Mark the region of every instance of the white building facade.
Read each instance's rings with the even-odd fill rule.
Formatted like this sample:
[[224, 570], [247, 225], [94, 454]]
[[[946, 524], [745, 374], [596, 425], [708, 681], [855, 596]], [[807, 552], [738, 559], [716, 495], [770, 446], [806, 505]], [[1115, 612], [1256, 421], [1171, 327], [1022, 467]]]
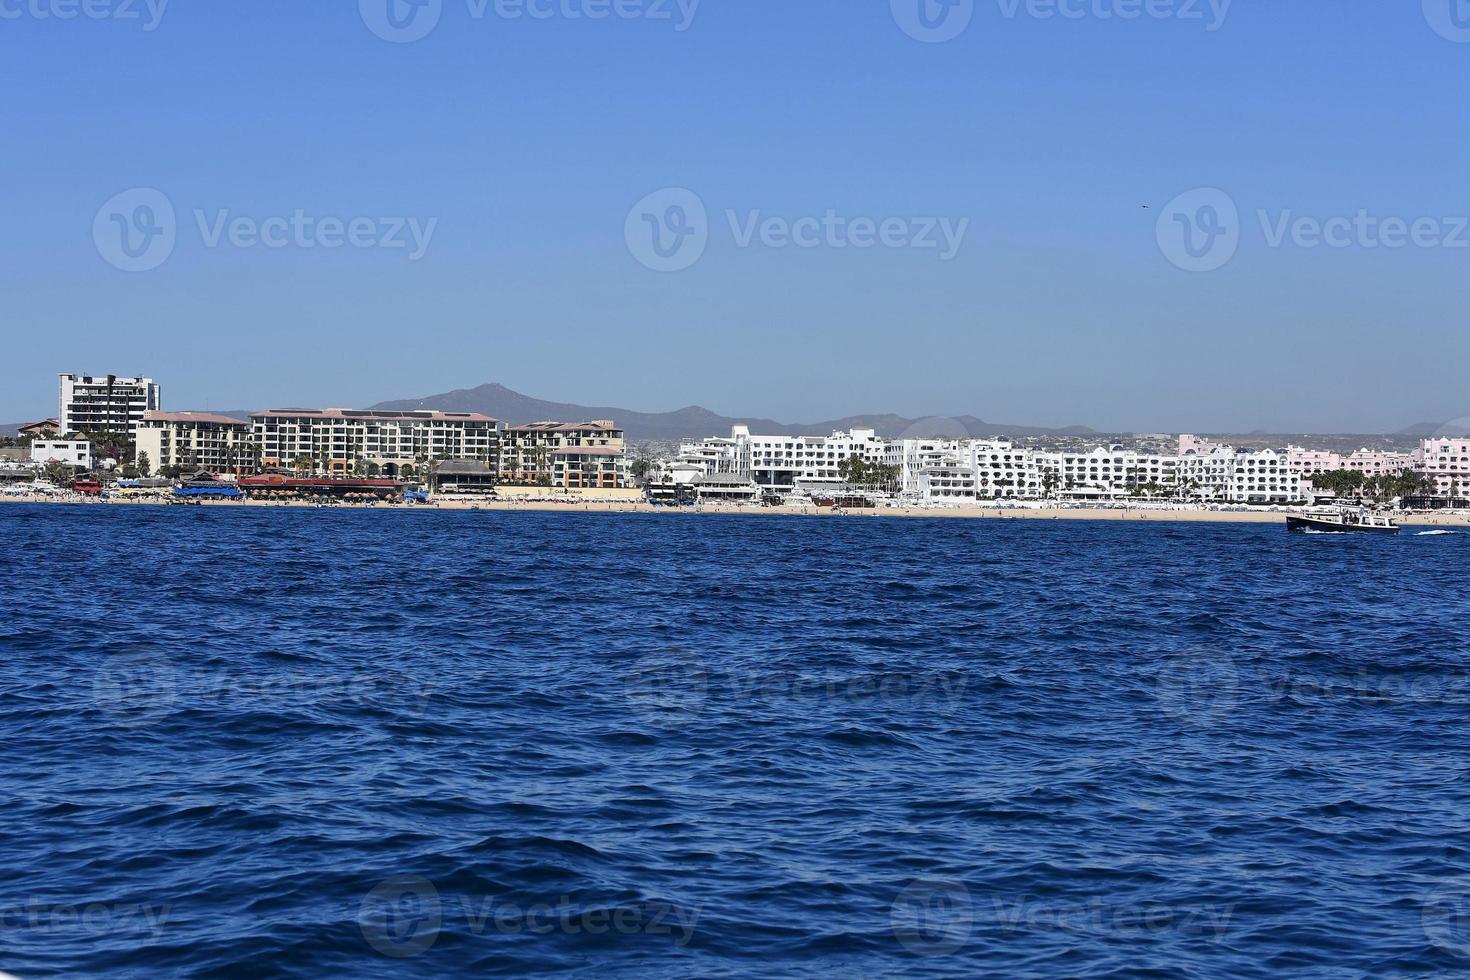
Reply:
[[146, 412], [159, 410], [161, 406], [161, 388], [151, 378], [98, 375], [60, 374], [59, 379], [59, 430], [62, 435], [84, 432], [98, 433], [105, 432], [117, 433], [133, 437]]
[[87, 440], [48, 440], [33, 442], [31, 446], [31, 459], [33, 464], [45, 466], [54, 463], [89, 470], [93, 467], [92, 445]]

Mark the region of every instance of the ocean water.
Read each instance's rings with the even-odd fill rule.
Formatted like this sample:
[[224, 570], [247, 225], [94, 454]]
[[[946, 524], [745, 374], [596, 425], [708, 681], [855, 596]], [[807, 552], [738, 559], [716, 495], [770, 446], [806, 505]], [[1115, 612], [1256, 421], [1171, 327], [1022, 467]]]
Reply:
[[1464, 975], [1470, 970], [1470, 583], [1467, 535], [1297, 536], [1266, 526], [3, 505], [0, 509], [4, 743], [0, 968], [27, 977], [850, 976], [1322, 977]]

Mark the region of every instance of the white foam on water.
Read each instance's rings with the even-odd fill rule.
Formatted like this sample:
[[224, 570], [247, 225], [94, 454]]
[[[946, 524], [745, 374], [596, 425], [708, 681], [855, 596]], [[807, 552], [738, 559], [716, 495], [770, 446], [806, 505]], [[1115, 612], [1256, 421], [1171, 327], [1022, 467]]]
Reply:
[[1454, 535], [1458, 533], [1458, 532], [1451, 530], [1438, 529], [1436, 530], [1429, 530], [1417, 532], [1415, 536], [1433, 536]]

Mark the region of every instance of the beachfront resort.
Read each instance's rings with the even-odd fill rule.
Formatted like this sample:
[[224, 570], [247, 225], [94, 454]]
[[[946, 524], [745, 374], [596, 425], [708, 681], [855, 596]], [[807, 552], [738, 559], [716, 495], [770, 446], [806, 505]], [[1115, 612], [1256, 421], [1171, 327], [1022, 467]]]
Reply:
[[1336, 499], [1429, 510], [1470, 508], [1470, 437], [1427, 437], [1411, 452], [1362, 449], [1348, 454], [1294, 445], [1246, 450], [1186, 433], [1171, 453], [1104, 444], [1087, 450], [1026, 446], [994, 438], [883, 438], [874, 429], [856, 428], [823, 436], [764, 436], [737, 425], [728, 436], [713, 436], [662, 449], [632, 446], [615, 420], [509, 422], [484, 415], [433, 410], [275, 409], [237, 415], [164, 411], [161, 385], [143, 376], [60, 374], [57, 415], [22, 427], [0, 450], [0, 484], [9, 496], [111, 499], [408, 502], [491, 500], [684, 506], [951, 509], [1005, 506], [1207, 508], [1294, 508]]

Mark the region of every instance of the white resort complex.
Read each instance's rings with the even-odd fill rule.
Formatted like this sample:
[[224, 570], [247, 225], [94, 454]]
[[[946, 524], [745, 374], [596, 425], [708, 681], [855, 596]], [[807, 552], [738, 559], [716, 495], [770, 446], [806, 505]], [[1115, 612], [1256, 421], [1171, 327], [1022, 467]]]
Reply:
[[1305, 477], [1330, 470], [1355, 469], [1373, 477], [1421, 467], [1430, 444], [1415, 454], [1357, 453], [1347, 457], [1296, 449], [1247, 451], [1186, 435], [1180, 437], [1177, 453], [1151, 454], [1111, 445], [1084, 451], [1056, 451], [1018, 447], [1007, 439], [882, 439], [871, 429], [855, 429], [826, 436], [755, 436], [744, 426], [735, 426], [730, 436], [684, 443], [675, 458], [662, 464], [661, 478], [666, 484], [717, 487], [717, 495], [725, 499], [808, 493], [840, 493], [852, 483], [837, 467], [850, 457], [887, 468], [883, 481], [895, 495], [918, 502], [958, 504], [1000, 500], [1041, 500], [1108, 501], [1143, 497], [1191, 502], [1270, 505], [1300, 503], [1308, 497]]

